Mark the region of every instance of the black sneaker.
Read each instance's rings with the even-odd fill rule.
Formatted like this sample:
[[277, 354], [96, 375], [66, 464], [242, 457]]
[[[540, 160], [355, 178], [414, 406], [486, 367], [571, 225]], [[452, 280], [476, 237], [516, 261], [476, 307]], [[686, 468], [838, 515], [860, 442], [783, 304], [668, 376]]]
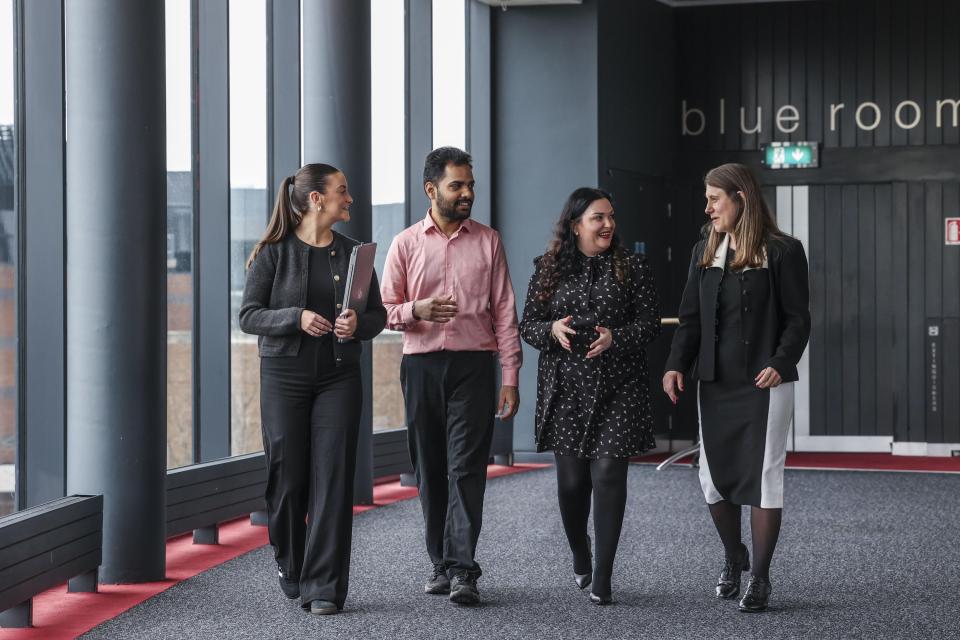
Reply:
[[285, 596], [290, 599], [294, 599], [299, 598], [300, 594], [299, 585], [299, 579], [291, 578], [286, 577], [282, 568], [278, 564], [278, 579], [280, 587]]
[[451, 602], [462, 605], [473, 605], [479, 603], [479, 593], [476, 582], [476, 577], [466, 574], [458, 574], [453, 578], [450, 589], [450, 594], [449, 598]]
[[439, 564], [433, 566], [433, 571], [432, 576], [424, 586], [424, 592], [428, 594], [435, 594], [444, 595], [450, 593], [450, 581], [447, 576], [445, 568]]

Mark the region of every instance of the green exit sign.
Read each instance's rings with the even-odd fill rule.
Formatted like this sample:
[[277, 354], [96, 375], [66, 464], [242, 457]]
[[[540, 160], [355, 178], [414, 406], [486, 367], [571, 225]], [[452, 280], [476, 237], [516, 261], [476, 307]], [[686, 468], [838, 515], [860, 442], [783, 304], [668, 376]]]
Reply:
[[773, 142], [768, 144], [761, 145], [761, 150], [763, 154], [763, 164], [770, 169], [811, 168], [819, 167], [818, 142]]

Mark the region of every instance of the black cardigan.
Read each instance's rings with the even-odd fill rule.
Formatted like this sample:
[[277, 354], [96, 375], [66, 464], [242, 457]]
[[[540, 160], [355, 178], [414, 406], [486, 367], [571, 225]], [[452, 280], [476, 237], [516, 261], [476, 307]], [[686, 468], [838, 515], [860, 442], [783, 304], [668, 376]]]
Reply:
[[[767, 244], [768, 274], [771, 294], [765, 306], [741, 311], [741, 322], [748, 367], [755, 375], [768, 366], [774, 368], [785, 383], [798, 380], [797, 365], [809, 340], [810, 325], [808, 275], [807, 261], [802, 244], [791, 236], [772, 237]], [[679, 326], [675, 332], [665, 370], [683, 372], [707, 382], [715, 379], [715, 336], [716, 302], [722, 269], [698, 266], [706, 244], [705, 238], [693, 248], [687, 280], [679, 310]]]
[[[259, 353], [261, 357], [297, 356], [304, 334], [300, 327], [300, 316], [306, 305], [309, 263], [309, 247], [296, 239], [292, 230], [284, 239], [276, 243], [264, 245], [248, 270], [239, 317], [241, 331], [258, 335]], [[358, 313], [357, 326], [352, 340], [343, 343], [333, 340], [337, 366], [359, 362], [362, 340], [371, 340], [383, 330], [386, 320], [386, 311], [382, 303], [376, 274], [372, 273], [366, 311]], [[359, 242], [334, 231], [329, 255], [331, 272], [337, 277], [334, 283], [336, 308], [340, 310], [351, 251]], [[332, 324], [336, 318], [327, 318]]]

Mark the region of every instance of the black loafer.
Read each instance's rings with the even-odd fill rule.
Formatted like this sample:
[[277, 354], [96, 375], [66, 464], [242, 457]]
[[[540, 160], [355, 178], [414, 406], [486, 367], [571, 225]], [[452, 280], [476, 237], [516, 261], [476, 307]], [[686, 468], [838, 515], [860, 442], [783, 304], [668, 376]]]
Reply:
[[453, 603], [461, 605], [476, 605], [479, 601], [479, 591], [476, 584], [476, 578], [468, 574], [461, 574], [454, 577], [451, 583], [449, 599]]
[[441, 565], [434, 565], [432, 576], [424, 586], [424, 592], [428, 594], [443, 595], [450, 593], [450, 581], [446, 574], [445, 568]]
[[769, 580], [751, 575], [745, 594], [739, 603], [739, 610], [742, 612], [760, 612], [766, 610], [768, 606], [768, 602], [772, 589], [771, 585]]
[[739, 561], [726, 558], [716, 586], [716, 597], [723, 599], [734, 599], [740, 594], [741, 586], [741, 572], [750, 570], [749, 553], [744, 545], [742, 558]]
[[612, 598], [610, 595], [604, 596], [600, 596], [592, 592], [591, 592], [589, 596], [591, 602], [596, 605], [600, 606], [604, 606], [612, 604]]
[[299, 583], [299, 579], [285, 577], [283, 570], [278, 566], [278, 581], [281, 590], [288, 599], [294, 599], [299, 598], [300, 594]]

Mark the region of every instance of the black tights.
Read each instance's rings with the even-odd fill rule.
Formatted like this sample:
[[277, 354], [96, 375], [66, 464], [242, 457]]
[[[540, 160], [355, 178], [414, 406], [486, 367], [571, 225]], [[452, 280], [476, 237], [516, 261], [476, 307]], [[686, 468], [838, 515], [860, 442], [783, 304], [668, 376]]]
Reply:
[[[769, 569], [781, 526], [782, 509], [771, 509], [751, 507], [751, 526], [753, 551], [751, 565], [751, 575], [769, 580]], [[741, 524], [741, 506], [725, 501], [709, 505], [710, 512], [724, 547], [727, 559], [738, 560], [742, 557]]]
[[626, 501], [628, 458], [605, 458], [590, 460], [556, 454], [559, 507], [564, 528], [573, 556], [575, 573], [584, 574], [590, 572], [591, 564], [587, 527], [592, 493], [594, 508], [594, 531], [596, 554], [596, 565], [593, 571], [592, 592], [600, 596], [610, 596], [612, 569], [621, 531]]

